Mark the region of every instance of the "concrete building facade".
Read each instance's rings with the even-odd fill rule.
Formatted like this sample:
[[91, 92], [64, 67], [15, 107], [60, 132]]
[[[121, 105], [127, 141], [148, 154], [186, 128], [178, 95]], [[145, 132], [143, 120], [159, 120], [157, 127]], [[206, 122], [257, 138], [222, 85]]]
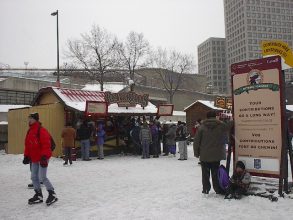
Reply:
[[226, 60], [226, 42], [225, 38], [209, 38], [198, 46], [198, 70], [199, 74], [206, 76], [208, 81], [208, 87], [211, 91], [209, 92], [216, 92], [222, 94], [226, 94], [228, 91], [228, 78]]
[[[227, 72], [230, 73], [230, 65], [241, 61], [257, 59], [262, 57], [261, 52], [261, 41], [266, 40], [281, 40], [287, 43], [292, 49], [293, 43], [293, 0], [224, 0], [225, 28], [227, 60]], [[286, 71], [286, 81], [293, 81], [293, 69]]]

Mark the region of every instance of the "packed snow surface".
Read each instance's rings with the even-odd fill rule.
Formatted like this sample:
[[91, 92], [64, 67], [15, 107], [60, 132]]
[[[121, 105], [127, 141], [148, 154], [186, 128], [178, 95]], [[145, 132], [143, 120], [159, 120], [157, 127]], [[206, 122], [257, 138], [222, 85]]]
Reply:
[[[255, 197], [245, 197], [240, 200], [224, 200], [222, 196], [216, 195], [212, 189], [209, 195], [204, 196], [201, 192], [201, 170], [197, 159], [193, 157], [192, 147], [189, 145], [189, 159], [185, 161], [177, 161], [178, 157], [165, 157], [146, 159], [142, 160], [139, 156], [109, 156], [102, 160], [80, 161], [73, 162], [73, 166], [63, 166], [63, 159], [55, 158], [51, 159], [48, 171], [48, 176], [55, 188], [59, 201], [48, 207], [44, 204], [28, 205], [27, 200], [34, 195], [33, 189], [28, 189], [27, 185], [30, 181], [30, 175], [29, 166], [22, 164], [23, 155], [8, 155], [0, 151], [0, 183], [1, 187], [0, 200], [0, 220], [21, 219], [35, 220], [44, 219], [121, 219], [161, 219], [165, 220], [178, 219], [207, 219], [224, 220], [235, 219], [239, 220], [268, 219], [292, 219], [293, 213], [293, 200], [280, 198], [278, 202], [272, 202], [265, 198]], [[44, 200], [48, 197], [44, 187], [43, 187]]]

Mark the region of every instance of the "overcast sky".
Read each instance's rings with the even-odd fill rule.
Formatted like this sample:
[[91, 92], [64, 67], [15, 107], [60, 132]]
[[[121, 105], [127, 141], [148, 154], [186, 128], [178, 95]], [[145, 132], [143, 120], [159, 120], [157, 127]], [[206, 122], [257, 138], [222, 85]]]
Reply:
[[67, 40], [78, 38], [81, 33], [88, 32], [93, 24], [97, 24], [105, 28], [110, 32], [117, 35], [120, 40], [124, 40], [130, 31], [142, 32], [146, 38], [154, 48], [159, 46], [166, 48], [175, 49], [184, 53], [189, 53], [195, 57], [195, 63], [197, 63], [197, 46], [210, 37], [224, 37], [224, 21], [223, 0], [0, 0], [0, 63], [8, 64], [12, 67], [25, 67], [24, 62], [29, 62], [28, 67], [49, 68], [56, 68], [56, 18], [49, 15], [54, 11], [59, 10], [60, 65], [65, 62], [64, 55]]

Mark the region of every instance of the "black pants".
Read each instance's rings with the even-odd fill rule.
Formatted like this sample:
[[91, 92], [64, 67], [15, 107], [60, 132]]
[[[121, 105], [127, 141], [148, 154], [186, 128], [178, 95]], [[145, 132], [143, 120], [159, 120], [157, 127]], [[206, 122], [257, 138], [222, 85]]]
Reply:
[[141, 148], [142, 150], [141, 143], [140, 145], [139, 140], [134, 140], [132, 141], [133, 143], [133, 154], [136, 155], [141, 155], [142, 151]]
[[235, 183], [230, 183], [230, 184], [227, 190], [226, 194], [230, 194], [235, 195], [233, 194], [243, 195], [247, 193], [247, 190], [246, 189], [241, 187]]
[[203, 193], [207, 193], [209, 192], [211, 188], [210, 179], [210, 172], [212, 176], [212, 182], [214, 191], [217, 193], [222, 193], [222, 191], [219, 185], [218, 174], [218, 169], [220, 165], [220, 161], [214, 162], [205, 162], [201, 161], [202, 175], [202, 181], [203, 189]]
[[159, 156], [160, 152], [160, 147], [159, 142], [157, 138], [154, 138], [151, 146], [152, 150], [152, 154], [155, 156]]
[[64, 155], [65, 155], [64, 159], [65, 163], [68, 163], [68, 159], [71, 164], [72, 162], [72, 148], [70, 147], [64, 147]]

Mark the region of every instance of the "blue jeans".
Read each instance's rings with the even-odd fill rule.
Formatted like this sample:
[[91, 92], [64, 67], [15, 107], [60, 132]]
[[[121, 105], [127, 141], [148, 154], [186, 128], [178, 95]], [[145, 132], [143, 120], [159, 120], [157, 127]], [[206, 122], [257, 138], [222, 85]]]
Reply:
[[84, 140], [82, 140], [80, 141], [81, 147], [81, 158], [84, 159], [89, 159], [89, 154], [90, 144], [90, 140], [88, 139]]
[[102, 143], [101, 145], [97, 145], [98, 151], [98, 158], [100, 159], [104, 158], [103, 145]]
[[148, 140], [142, 140], [142, 157], [144, 158], [148, 158], [150, 156], [149, 153], [149, 144], [150, 144]]
[[47, 167], [41, 167], [39, 163], [40, 162], [35, 162], [37, 163], [32, 163], [31, 170], [31, 179], [35, 190], [39, 190], [41, 189], [40, 182], [43, 182], [47, 190], [54, 190], [54, 189], [51, 183], [47, 177]]

